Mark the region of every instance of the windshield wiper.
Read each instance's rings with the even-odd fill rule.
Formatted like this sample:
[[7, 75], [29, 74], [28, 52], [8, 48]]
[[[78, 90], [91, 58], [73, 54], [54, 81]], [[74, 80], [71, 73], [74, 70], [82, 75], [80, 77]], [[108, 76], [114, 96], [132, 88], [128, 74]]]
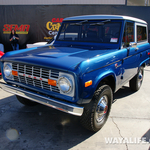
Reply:
[[108, 22], [111, 22], [111, 20], [106, 20], [101, 22], [89, 24], [92, 25], [103, 25]]
[[83, 23], [87, 23], [88, 21], [89, 20], [85, 20], [77, 23], [73, 23], [69, 25], [82, 25]]

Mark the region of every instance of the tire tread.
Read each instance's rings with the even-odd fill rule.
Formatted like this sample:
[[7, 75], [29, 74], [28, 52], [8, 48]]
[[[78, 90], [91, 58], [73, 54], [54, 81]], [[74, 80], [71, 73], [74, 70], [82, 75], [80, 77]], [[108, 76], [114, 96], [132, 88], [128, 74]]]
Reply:
[[[81, 115], [80, 121], [82, 125], [82, 126], [91, 131], [97, 132], [97, 131], [101, 129], [100, 127], [99, 129], [94, 127], [94, 123], [92, 122], [94, 122], [93, 118], [94, 120], [94, 115], [95, 109], [97, 105], [97, 101], [98, 103], [100, 93], [102, 93], [102, 91], [109, 87], [110, 88], [108, 85], [101, 85], [99, 89], [95, 91], [94, 95], [91, 102], [88, 104], [87, 105], [87, 106], [84, 111], [82, 117]], [[111, 98], [112, 96], [112, 91], [111, 93]], [[109, 116], [109, 112], [110, 112], [109, 110], [108, 114]], [[106, 119], [104, 123], [105, 123], [107, 119]]]

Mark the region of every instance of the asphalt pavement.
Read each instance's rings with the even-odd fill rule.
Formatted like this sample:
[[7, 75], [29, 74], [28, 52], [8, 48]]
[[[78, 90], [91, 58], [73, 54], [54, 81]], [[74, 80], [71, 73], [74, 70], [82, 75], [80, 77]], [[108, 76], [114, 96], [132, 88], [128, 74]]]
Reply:
[[[17, 101], [15, 95], [8, 93], [4, 91], [0, 88], [0, 150], [64, 150], [70, 149], [71, 150], [111, 150], [150, 150], [150, 66], [145, 68], [144, 80], [141, 89], [137, 92], [132, 92], [129, 87], [128, 84], [123, 87], [118, 92], [114, 94], [114, 100], [111, 111], [110, 115], [106, 123], [102, 129], [96, 133], [91, 132], [85, 129], [81, 126], [79, 121], [79, 117], [67, 114], [42, 105], [38, 105], [33, 107], [27, 107]], [[2, 83], [4, 81], [1, 79]]]

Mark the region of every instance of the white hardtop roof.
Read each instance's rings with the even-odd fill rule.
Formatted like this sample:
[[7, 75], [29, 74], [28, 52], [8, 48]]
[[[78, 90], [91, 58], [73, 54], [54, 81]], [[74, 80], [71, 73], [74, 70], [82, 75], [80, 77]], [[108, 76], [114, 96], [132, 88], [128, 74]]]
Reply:
[[79, 20], [101, 20], [108, 19], [112, 20], [115, 19], [124, 20], [128, 20], [137, 22], [147, 24], [147, 22], [143, 20], [136, 18], [127, 16], [115, 15], [86, 15], [82, 16], [77, 16], [65, 18], [63, 21]]

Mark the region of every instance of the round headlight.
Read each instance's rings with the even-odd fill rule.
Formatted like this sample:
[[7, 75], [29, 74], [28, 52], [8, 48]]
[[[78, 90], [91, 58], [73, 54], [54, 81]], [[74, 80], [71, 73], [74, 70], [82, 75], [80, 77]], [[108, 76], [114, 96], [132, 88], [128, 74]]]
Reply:
[[10, 77], [12, 73], [12, 68], [10, 64], [6, 64], [4, 67], [4, 73], [6, 77]]
[[58, 84], [61, 91], [65, 93], [69, 93], [72, 89], [72, 84], [71, 80], [68, 79], [70, 78], [64, 77], [60, 77], [58, 81]]

